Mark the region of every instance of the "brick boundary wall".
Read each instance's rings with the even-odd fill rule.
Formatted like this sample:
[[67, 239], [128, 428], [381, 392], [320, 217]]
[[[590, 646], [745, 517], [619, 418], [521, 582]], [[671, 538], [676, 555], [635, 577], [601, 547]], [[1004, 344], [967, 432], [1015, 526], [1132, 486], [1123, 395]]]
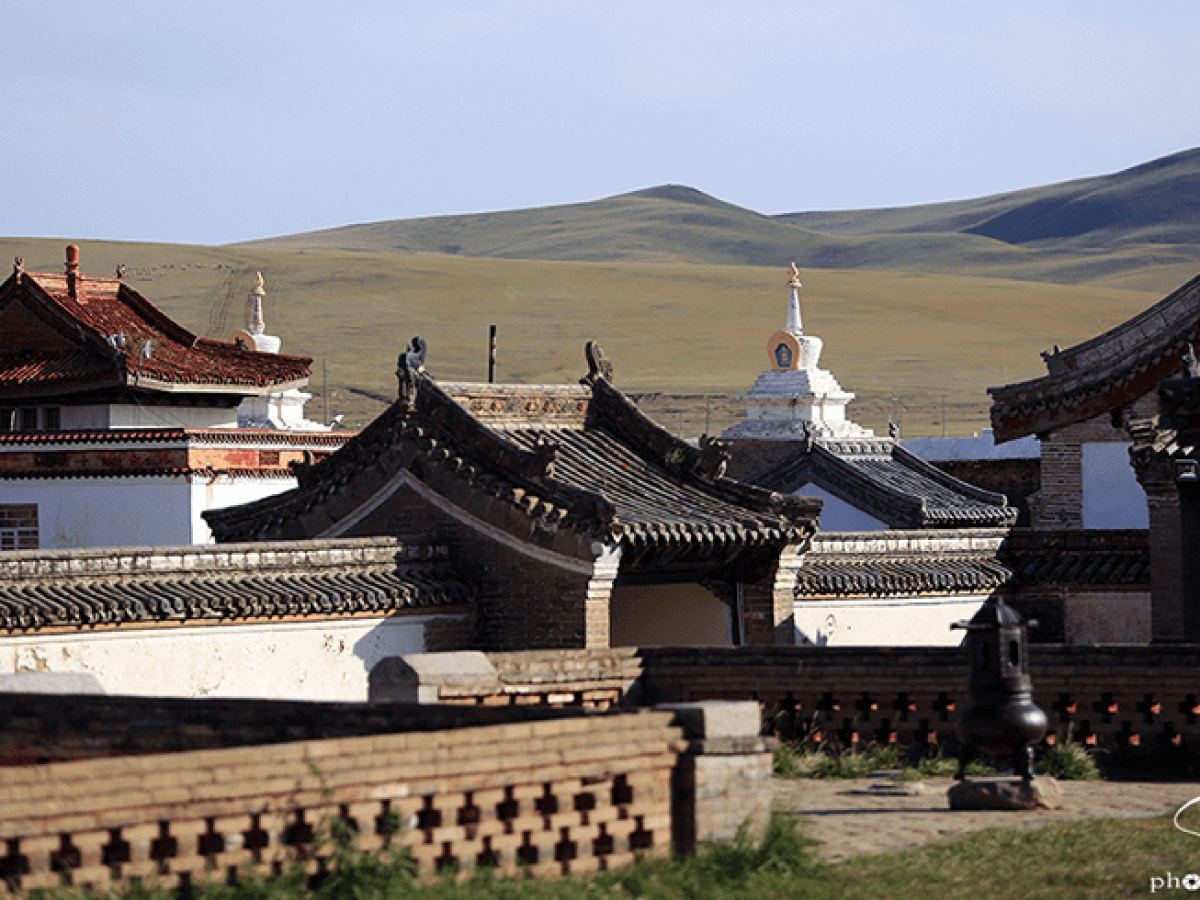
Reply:
[[0, 694], [0, 767], [34, 765], [81, 760], [284, 743], [406, 732], [424, 732], [575, 716], [579, 710], [555, 708], [546, 703], [533, 708], [438, 707], [405, 705], [228, 699], [201, 699], [42, 694]]
[[[422, 684], [431, 703], [585, 706], [600, 688], [610, 693], [621, 686], [625, 706], [706, 700], [757, 700], [768, 726], [785, 738], [810, 735], [848, 745], [891, 742], [930, 747], [953, 745], [954, 719], [966, 700], [966, 659], [961, 648], [742, 647], [738, 648], [622, 648], [606, 651], [551, 651], [483, 654], [495, 675], [465, 683], [438, 683], [434, 675]], [[1029, 661], [1034, 701], [1048, 714], [1054, 741], [1068, 738], [1107, 750], [1200, 757], [1200, 645], [1134, 645], [1122, 646], [1030, 645]]]
[[[784, 737], [812, 734], [848, 745], [868, 742], [936, 746], [952, 740], [955, 715], [966, 704], [966, 660], [960, 648], [794, 648], [753, 649], [723, 648], [704, 650], [647, 649], [640, 652], [643, 666], [642, 698], [649, 702], [754, 698]], [[1028, 652], [1034, 702], [1047, 713], [1055, 740], [1073, 739], [1106, 750], [1200, 755], [1200, 646], [1108, 646], [1031, 645]]]
[[251, 865], [275, 873], [298, 854], [307, 857], [306, 870], [318, 879], [332, 847], [315, 839], [337, 817], [349, 823], [358, 849], [375, 851], [394, 841], [410, 849], [425, 875], [454, 864], [466, 872], [485, 864], [513, 874], [523, 866], [536, 875], [583, 874], [626, 864], [639, 855], [666, 855], [671, 845], [671, 775], [680, 753], [688, 747], [672, 713], [645, 711], [417, 732], [0, 769], [0, 895], [70, 884], [99, 887], [139, 878], [182, 889], [205, 878], [233, 881]]

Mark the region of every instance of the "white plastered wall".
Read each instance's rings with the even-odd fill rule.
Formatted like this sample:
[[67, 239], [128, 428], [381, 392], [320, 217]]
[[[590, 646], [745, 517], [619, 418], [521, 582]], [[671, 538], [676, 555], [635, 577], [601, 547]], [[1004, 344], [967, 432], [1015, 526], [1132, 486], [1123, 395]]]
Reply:
[[1088, 529], [1144, 529], [1149, 527], [1148, 505], [1145, 493], [1137, 479], [1129, 457], [1129, 444], [1117, 442], [1093, 442], [1082, 444], [1082, 504], [1083, 528]]
[[971, 619], [988, 597], [981, 594], [967, 596], [872, 599], [821, 600], [796, 602], [794, 606], [796, 643], [835, 646], [959, 646], [965, 633], [950, 627], [954, 623]]
[[855, 507], [814, 484], [807, 484], [793, 493], [798, 496], [821, 498], [824, 502], [819, 521], [821, 530], [831, 532], [868, 532], [888, 530], [889, 526], [884, 522]]
[[230, 478], [226, 476], [210, 479], [187, 476], [156, 475], [144, 477], [33, 479], [7, 479], [0, 483], [0, 494], [5, 504], [37, 504], [38, 510], [39, 549], [64, 549], [115, 546], [131, 547], [170, 546], [212, 543], [211, 532], [201, 515], [202, 511], [245, 503], [286, 491], [296, 485], [294, 478]]
[[211, 530], [201, 514], [206, 510], [221, 509], [251, 502], [281, 493], [296, 487], [297, 483], [294, 478], [253, 478], [221, 476], [214, 479], [195, 479], [190, 496], [191, 537], [183, 543], [200, 544], [215, 544]]
[[371, 618], [289, 623], [239, 624], [128, 629], [83, 633], [0, 637], [0, 675], [29, 672], [93, 674], [106, 694], [175, 697], [218, 697], [362, 702], [368, 699], [368, 673], [384, 657], [425, 651], [424, 629], [431, 616], [417, 615], [391, 618]]

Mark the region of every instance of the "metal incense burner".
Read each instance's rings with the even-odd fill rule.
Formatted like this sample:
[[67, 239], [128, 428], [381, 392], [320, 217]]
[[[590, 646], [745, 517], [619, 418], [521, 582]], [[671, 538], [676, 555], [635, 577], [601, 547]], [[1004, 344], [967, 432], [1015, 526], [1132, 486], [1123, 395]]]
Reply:
[[981, 750], [1001, 758], [1011, 758], [1015, 772], [1027, 782], [1032, 779], [1032, 743], [1043, 738], [1048, 728], [1047, 715], [1031, 701], [1031, 682], [1027, 665], [1027, 626], [1021, 615], [998, 598], [992, 598], [984, 604], [970, 622], [959, 622], [950, 627], [966, 629], [965, 645], [969, 664], [968, 687], [968, 704], [956, 721], [956, 732], [961, 744], [956, 779], [962, 780], [968, 762]]

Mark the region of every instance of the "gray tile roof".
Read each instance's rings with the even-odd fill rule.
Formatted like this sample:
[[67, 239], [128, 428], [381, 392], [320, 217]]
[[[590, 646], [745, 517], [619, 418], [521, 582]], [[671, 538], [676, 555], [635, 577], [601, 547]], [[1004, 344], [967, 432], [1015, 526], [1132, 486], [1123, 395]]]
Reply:
[[455, 577], [439, 548], [406, 548], [393, 541], [368, 539], [296, 544], [257, 545], [252, 548], [172, 548], [164, 551], [117, 549], [101, 554], [91, 551], [22, 551], [4, 554], [0, 574], [0, 626], [8, 631], [75, 626], [113, 626], [128, 623], [182, 623], [198, 620], [230, 621], [314, 616], [385, 615], [405, 610], [469, 603], [475, 598], [472, 588]]
[[796, 599], [839, 597], [889, 597], [994, 592], [1065, 586], [1084, 586], [1102, 591], [1149, 589], [1149, 539], [1146, 531], [1046, 531], [1014, 529], [964, 532], [939, 538], [938, 532], [923, 531], [840, 534], [820, 533], [797, 572]]
[[1079, 531], [1031, 531], [1022, 529], [1013, 531], [1004, 549], [1005, 560], [1013, 568], [1017, 581], [1023, 586], [1070, 585], [1148, 587], [1150, 578], [1149, 533], [1143, 530]]
[[623, 545], [622, 566], [692, 560], [720, 566], [748, 547], [777, 547], [813, 533], [820, 500], [781, 495], [723, 477], [724, 454], [716, 445], [691, 446], [651, 421], [595, 367], [580, 386], [438, 384], [422, 372], [411, 377], [411, 399], [401, 399], [338, 452], [299, 475], [300, 488], [242, 507], [206, 512], [205, 517], [220, 541], [301, 536], [304, 521], [336, 523], [398, 477], [418, 482], [468, 514], [524, 540], [572, 556], [595, 558], [589, 549], [597, 539]]
[[988, 554], [941, 555], [881, 554], [807, 560], [799, 572], [795, 590], [797, 598], [841, 596], [873, 597], [969, 593], [988, 593], [1006, 584], [1012, 578], [1012, 570]]
[[800, 442], [797, 450], [748, 480], [769, 490], [792, 493], [814, 484], [894, 528], [969, 528], [1010, 526], [1015, 523], [1019, 511], [1007, 505], [1006, 497], [964, 483], [920, 459], [890, 438]]

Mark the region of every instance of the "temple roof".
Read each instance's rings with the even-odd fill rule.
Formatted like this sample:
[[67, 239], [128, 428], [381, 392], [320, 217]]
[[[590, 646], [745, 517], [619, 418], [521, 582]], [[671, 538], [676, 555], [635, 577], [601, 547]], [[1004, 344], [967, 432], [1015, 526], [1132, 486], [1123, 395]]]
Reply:
[[118, 388], [160, 392], [198, 392], [248, 395], [277, 391], [306, 384], [312, 359], [242, 350], [234, 344], [197, 337], [164, 314], [120, 278], [95, 278], [70, 271], [64, 274], [26, 272], [18, 268], [0, 287], [0, 396], [13, 399], [36, 398]]
[[419, 492], [430, 491], [489, 526], [499, 528], [526, 542], [570, 556], [591, 558], [594, 540], [621, 544], [623, 565], [678, 563], [722, 563], [751, 547], [778, 547], [812, 534], [821, 503], [817, 499], [787, 497], [724, 478], [724, 452], [713, 442], [695, 448], [652, 422], [610, 383], [604, 367], [591, 358], [592, 370], [580, 386], [439, 384], [422, 371], [412, 375], [411, 396], [396, 403], [341, 450], [301, 474], [299, 489], [250, 504], [204, 513], [219, 541], [296, 536], [324, 521], [323, 533], [340, 533], [338, 525], [385, 486], [402, 480]]
[[999, 556], [1008, 531], [999, 529], [975, 529], [950, 532], [902, 531], [842, 533], [823, 532], [815, 538], [802, 566], [797, 571], [796, 600], [835, 598], [973, 594], [988, 594], [1008, 583], [1012, 577], [1012, 570]]
[[840, 596], [915, 596], [946, 593], [988, 593], [1007, 583], [1013, 575], [1008, 567], [986, 554], [954, 556], [930, 556], [871, 554], [870, 555], [807, 559], [797, 575], [796, 598]]
[[1014, 524], [1019, 511], [1006, 505], [1006, 498], [958, 480], [917, 457], [890, 438], [804, 441], [790, 454], [747, 480], [768, 490], [791, 493], [802, 490], [806, 485], [816, 485], [893, 528], [904, 529], [1001, 527]]
[[1039, 434], [1111, 412], [1134, 401], [1179, 370], [1182, 355], [1189, 344], [1195, 346], [1200, 336], [1200, 275], [1153, 306], [1103, 334], [1068, 349], [1042, 354], [1049, 373], [1037, 379], [988, 389], [993, 399], [991, 418], [997, 444], [1032, 434]]
[[1105, 591], [1149, 588], [1149, 551], [1146, 531], [1045, 531], [1026, 529], [982, 530], [940, 533], [927, 531], [838, 533], [824, 532], [817, 536], [797, 573], [796, 599], [856, 598], [989, 593], [1002, 589], [1085, 587]]
[[451, 575], [444, 548], [406, 546], [389, 538], [314, 543], [132, 550], [76, 551], [13, 551], [0, 557], [0, 627], [9, 631], [56, 628], [117, 626], [132, 623], [187, 624], [195, 620], [233, 621], [266, 618], [392, 614], [405, 609], [473, 602], [474, 590]]
[[1131, 587], [1148, 588], [1150, 577], [1150, 559], [1148, 533], [1144, 530], [1032, 531], [1020, 529], [1012, 532], [1004, 549], [1004, 556], [1022, 586], [1081, 585], [1118, 585]]

